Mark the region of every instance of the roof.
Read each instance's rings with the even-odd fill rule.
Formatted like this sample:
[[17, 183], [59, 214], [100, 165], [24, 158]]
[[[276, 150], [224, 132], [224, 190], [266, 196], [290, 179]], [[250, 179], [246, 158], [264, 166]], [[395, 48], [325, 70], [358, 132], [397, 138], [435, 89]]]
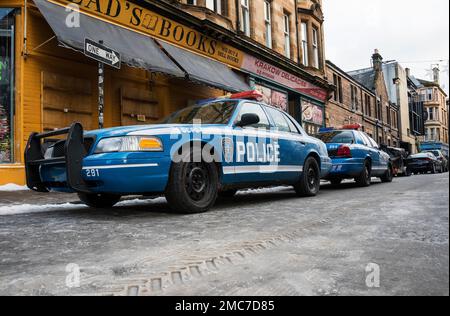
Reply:
[[426, 80], [420, 79], [416, 79], [421, 83], [422, 87], [434, 87], [438, 88], [447, 98], [447, 93], [443, 90], [439, 83], [434, 82]]
[[414, 76], [410, 75], [408, 78], [416, 87], [417, 88], [422, 88], [423, 86], [421, 82], [416, 78]]
[[354, 78], [357, 81], [367, 88], [372, 91], [375, 89], [375, 70], [372, 68], [367, 68], [365, 69], [348, 72], [348, 74]]

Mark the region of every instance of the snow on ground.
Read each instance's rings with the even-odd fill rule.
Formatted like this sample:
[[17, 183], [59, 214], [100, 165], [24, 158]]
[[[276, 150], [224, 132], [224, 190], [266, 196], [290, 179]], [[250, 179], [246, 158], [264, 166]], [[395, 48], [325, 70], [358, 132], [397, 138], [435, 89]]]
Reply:
[[[30, 204], [8, 205], [0, 206], [0, 216], [8, 215], [12, 215], [32, 213], [39, 213], [57, 211], [64, 211], [76, 209], [80, 209], [87, 208], [87, 206], [80, 204], [68, 203], [63, 204], [54, 204], [34, 205]], [[163, 197], [157, 197], [159, 198], [147, 199], [141, 199], [137, 198], [120, 201], [117, 205], [119, 207], [129, 207], [141, 205], [160, 203], [166, 203], [166, 199]], [[266, 188], [247, 190], [239, 191], [238, 195], [255, 194], [264, 194], [277, 193], [285, 191], [291, 189], [288, 187], [273, 187], [271, 188]]]
[[15, 184], [7, 184], [5, 185], [1, 185], [0, 187], [0, 191], [7, 192], [18, 191], [22, 191], [29, 190], [27, 186], [22, 186]]
[[252, 194], [252, 193], [257, 194], [264, 194], [279, 193], [288, 190], [292, 189], [292, 187], [286, 186], [279, 186], [275, 187], [263, 188], [255, 189], [251, 189], [239, 191], [237, 194], [239, 195]]
[[[12, 215], [34, 213], [39, 213], [55, 211], [64, 211], [76, 209], [82, 209], [88, 207], [83, 204], [66, 203], [64, 204], [53, 204], [37, 205], [25, 204], [6, 206], [0, 206], [0, 216], [8, 215]], [[166, 201], [165, 198], [157, 198], [155, 199], [140, 199], [126, 200], [122, 201], [117, 204], [118, 207], [123, 206], [127, 207], [141, 205], [157, 203], [163, 203]]]

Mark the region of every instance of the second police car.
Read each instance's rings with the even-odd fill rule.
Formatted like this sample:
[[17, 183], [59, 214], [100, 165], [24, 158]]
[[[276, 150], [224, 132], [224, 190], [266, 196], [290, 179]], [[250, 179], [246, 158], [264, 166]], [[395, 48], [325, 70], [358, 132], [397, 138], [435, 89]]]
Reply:
[[[85, 132], [78, 122], [65, 129], [46, 133], [34, 133], [30, 136], [25, 155], [28, 187], [39, 192], [61, 191], [78, 193], [80, 200], [92, 207], [112, 207], [125, 195], [165, 195], [171, 207], [176, 211], [187, 213], [204, 212], [211, 208], [219, 195], [231, 197], [240, 189], [281, 184], [292, 185], [299, 196], [315, 196], [319, 191], [321, 178], [327, 175], [332, 166], [325, 143], [307, 135], [299, 124], [285, 112], [256, 101], [261, 96], [255, 92], [247, 92], [185, 108], [173, 114], [162, 124], [121, 127]], [[65, 140], [51, 140], [66, 134]]]
[[333, 166], [331, 171], [326, 178], [334, 185], [338, 185], [345, 179], [355, 179], [356, 183], [363, 187], [370, 186], [372, 177], [379, 177], [384, 182], [392, 182], [393, 178], [393, 166], [389, 155], [380, 149], [378, 145], [369, 135], [364, 132], [359, 131], [361, 125], [356, 124], [352, 125], [347, 125], [340, 128], [322, 128], [316, 137], [320, 139], [326, 143], [330, 158], [332, 158]]

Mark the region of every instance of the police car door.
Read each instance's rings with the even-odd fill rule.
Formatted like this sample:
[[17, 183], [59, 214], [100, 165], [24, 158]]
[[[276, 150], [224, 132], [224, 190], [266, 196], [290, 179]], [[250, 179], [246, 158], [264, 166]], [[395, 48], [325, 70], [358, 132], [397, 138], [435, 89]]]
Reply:
[[365, 133], [361, 133], [366, 139], [367, 145], [370, 149], [370, 155], [372, 159], [372, 175], [374, 176], [378, 174], [382, 168], [381, 156], [380, 151], [377, 144], [370, 136]]
[[245, 102], [240, 106], [240, 110], [235, 121], [235, 124], [240, 121], [242, 116], [249, 113], [258, 115], [260, 120], [258, 124], [241, 128], [242, 127], [233, 126], [234, 134], [233, 138], [235, 155], [234, 170], [234, 182], [241, 183], [246, 183], [265, 182], [270, 181], [274, 178], [272, 173], [269, 172], [272, 164], [279, 159], [279, 151], [278, 144], [270, 139], [270, 122], [265, 111], [259, 104], [249, 102]]
[[307, 143], [303, 135], [299, 131], [289, 117], [283, 112], [271, 107], [265, 106], [266, 111], [271, 119], [275, 129], [272, 129], [271, 134], [272, 139], [277, 140], [277, 144], [280, 150], [278, 164], [275, 169], [276, 180], [291, 181], [297, 181], [301, 174], [305, 158]]

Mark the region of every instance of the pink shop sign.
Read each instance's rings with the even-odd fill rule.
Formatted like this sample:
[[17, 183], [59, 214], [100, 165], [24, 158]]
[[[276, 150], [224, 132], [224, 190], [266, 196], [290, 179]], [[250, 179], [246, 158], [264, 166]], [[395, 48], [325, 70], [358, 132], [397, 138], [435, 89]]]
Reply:
[[303, 94], [310, 96], [323, 102], [326, 102], [328, 94], [326, 89], [321, 88], [316, 86], [308, 82], [277, 67], [246, 54], [242, 65], [242, 69], [250, 72], [262, 77], [269, 79], [282, 85], [298, 91]]

